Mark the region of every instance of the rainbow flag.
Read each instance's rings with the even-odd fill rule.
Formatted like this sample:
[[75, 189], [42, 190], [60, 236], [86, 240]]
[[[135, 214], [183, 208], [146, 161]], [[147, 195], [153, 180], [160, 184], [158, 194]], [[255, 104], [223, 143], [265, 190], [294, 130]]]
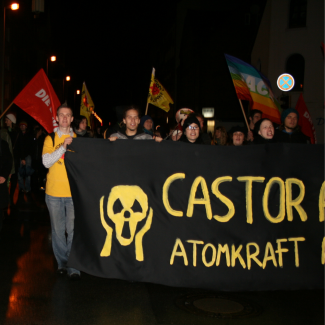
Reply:
[[274, 122], [280, 124], [281, 122], [280, 115], [281, 117], [281, 111], [280, 106], [273, 94], [269, 80], [259, 72], [251, 65], [235, 57], [225, 54], [226, 59], [228, 66], [235, 88], [238, 98], [244, 100], [250, 101], [251, 105], [251, 109], [257, 109], [263, 112], [263, 117], [268, 118]]

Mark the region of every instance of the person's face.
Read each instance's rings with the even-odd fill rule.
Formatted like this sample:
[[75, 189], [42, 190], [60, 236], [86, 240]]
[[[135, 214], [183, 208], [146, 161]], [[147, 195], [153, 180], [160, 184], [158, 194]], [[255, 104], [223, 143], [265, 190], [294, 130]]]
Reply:
[[21, 124], [20, 127], [21, 131], [24, 133], [26, 131], [27, 127], [25, 124]]
[[270, 121], [266, 120], [262, 122], [260, 126], [260, 131], [259, 129], [258, 134], [262, 136], [265, 139], [272, 139], [274, 135], [274, 130], [273, 123]]
[[145, 121], [143, 125], [145, 129], [150, 131], [151, 129], [152, 131], [153, 123], [151, 119], [149, 119]]
[[70, 127], [71, 124], [73, 120], [73, 118], [71, 110], [68, 108], [61, 108], [59, 111], [57, 117], [56, 115], [56, 119], [58, 123], [59, 127], [61, 127], [65, 128]]
[[293, 129], [296, 128], [298, 121], [297, 114], [293, 112], [289, 114], [288, 115], [285, 119], [284, 122], [284, 126], [289, 129]]
[[126, 112], [126, 117], [124, 118], [123, 119], [124, 124], [126, 125], [126, 129], [133, 131], [137, 130], [138, 126], [140, 122], [139, 115], [138, 117], [138, 112], [135, 110], [131, 109]]
[[221, 132], [218, 128], [216, 131], [215, 129], [215, 138], [218, 139], [221, 137]]
[[238, 131], [233, 133], [233, 144], [236, 146], [241, 146], [243, 144], [244, 138], [244, 134], [242, 132]]
[[87, 127], [87, 121], [88, 120], [84, 119], [80, 122], [79, 126], [79, 130], [85, 131]]
[[193, 143], [193, 142], [197, 141], [196, 140], [199, 136], [199, 130], [200, 132], [199, 126], [195, 123], [193, 123], [187, 127], [185, 133], [186, 136], [189, 141]]
[[12, 127], [12, 123], [11, 120], [9, 120], [6, 116], [5, 121], [6, 126], [11, 128]]
[[204, 123], [204, 119], [200, 117], [197, 117], [198, 120], [200, 124], [201, 130], [203, 129]]
[[255, 123], [261, 119], [262, 117], [263, 116], [259, 113], [258, 113], [254, 114], [254, 115], [251, 120], [252, 120], [252, 122], [255, 126]]

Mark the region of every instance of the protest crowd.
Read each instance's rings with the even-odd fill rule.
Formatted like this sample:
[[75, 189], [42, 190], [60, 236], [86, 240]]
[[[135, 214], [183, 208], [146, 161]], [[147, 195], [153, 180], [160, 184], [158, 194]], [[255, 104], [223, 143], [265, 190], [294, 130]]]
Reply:
[[168, 130], [162, 127], [156, 127], [153, 119], [148, 114], [141, 117], [139, 108], [135, 106], [129, 106], [124, 109], [123, 119], [120, 123], [108, 128], [102, 127], [92, 131], [87, 124], [87, 118], [81, 115], [74, 117], [72, 109], [65, 103], [57, 109], [56, 118], [58, 125], [57, 131], [49, 134], [39, 125], [31, 127], [24, 121], [17, 122], [16, 117], [13, 113], [6, 114], [4, 119], [5, 125], [1, 130], [0, 163], [0, 206], [1, 210], [0, 225], [1, 230], [3, 218], [3, 210], [9, 205], [14, 206], [13, 198], [18, 182], [19, 192], [28, 195], [32, 191], [45, 191], [45, 199], [50, 215], [52, 231], [52, 243], [54, 254], [58, 264], [58, 274], [67, 274], [71, 279], [80, 277], [80, 272], [75, 269], [66, 267], [72, 241], [74, 229], [74, 208], [64, 163], [64, 155], [74, 138], [100, 138], [107, 141], [140, 140], [183, 142], [187, 145], [242, 146], [251, 146], [272, 143], [295, 143], [310, 144], [310, 139], [302, 133], [298, 125], [299, 113], [294, 109], [287, 109], [282, 112], [281, 119], [281, 124], [275, 127], [272, 121], [263, 117], [263, 112], [258, 110], [251, 110], [249, 117], [249, 131], [238, 125], [227, 131], [223, 125], [216, 126], [214, 133], [207, 134], [204, 118], [201, 114], [188, 109], [182, 109], [183, 114], [174, 127]]

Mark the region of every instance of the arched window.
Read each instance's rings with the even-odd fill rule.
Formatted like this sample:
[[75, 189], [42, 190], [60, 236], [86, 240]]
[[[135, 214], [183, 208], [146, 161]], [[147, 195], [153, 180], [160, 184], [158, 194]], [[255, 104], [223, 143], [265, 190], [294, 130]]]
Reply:
[[299, 91], [303, 90], [304, 86], [304, 75], [305, 61], [302, 55], [298, 54], [292, 54], [288, 59], [286, 65], [286, 72], [290, 74], [294, 77], [295, 81], [295, 85], [293, 89], [291, 90]]
[[291, 0], [290, 2], [289, 17], [289, 28], [306, 27], [307, 6], [307, 0]]

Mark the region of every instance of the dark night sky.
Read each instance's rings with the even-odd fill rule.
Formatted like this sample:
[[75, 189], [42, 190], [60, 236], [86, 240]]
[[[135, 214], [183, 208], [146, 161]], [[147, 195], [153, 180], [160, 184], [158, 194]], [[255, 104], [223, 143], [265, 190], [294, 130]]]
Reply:
[[168, 26], [167, 14], [170, 4], [165, 0], [163, 9], [158, 7], [149, 7], [136, 1], [128, 2], [71, 1], [56, 0], [51, 2], [51, 20], [52, 46], [61, 50], [64, 46], [65, 54], [66, 69], [75, 83], [71, 88], [80, 89], [84, 80], [95, 104], [95, 111], [104, 118], [108, 118], [113, 112], [114, 106], [134, 103], [141, 106], [145, 106], [150, 79], [152, 64], [150, 57], [150, 46], [152, 42], [157, 42], [167, 23]]

